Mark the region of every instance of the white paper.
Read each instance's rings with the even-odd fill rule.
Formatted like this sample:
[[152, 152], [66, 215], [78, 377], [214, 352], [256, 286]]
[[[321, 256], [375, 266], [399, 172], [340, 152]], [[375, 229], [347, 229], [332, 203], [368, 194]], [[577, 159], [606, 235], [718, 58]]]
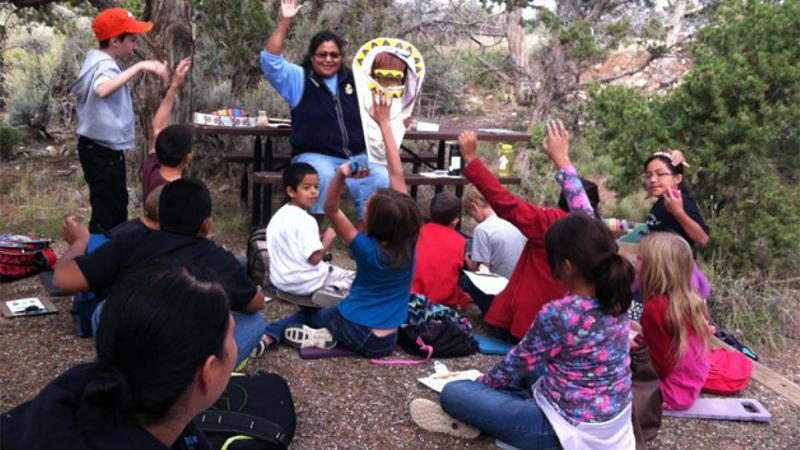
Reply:
[[424, 172], [419, 172], [418, 174], [424, 177], [429, 178], [453, 178], [457, 179], [462, 177], [459, 175], [448, 175], [447, 171], [441, 170], [442, 171]]
[[44, 312], [46, 309], [39, 298], [33, 297], [35, 298], [26, 298], [7, 301], [6, 303], [10, 311], [15, 315], [26, 315], [26, 308], [33, 306], [38, 308], [38, 312]]
[[[446, 384], [453, 381], [468, 380], [473, 381], [483, 374], [480, 371], [473, 369], [462, 371], [451, 372], [443, 365], [437, 361], [435, 364], [435, 372], [429, 376], [417, 379], [419, 382], [435, 391], [440, 393]], [[441, 366], [436, 365], [437, 363]]]
[[415, 127], [417, 131], [428, 132], [439, 132], [440, 125], [436, 123], [433, 123], [421, 121], [416, 121]]
[[477, 131], [482, 132], [494, 134], [511, 134], [516, 133], [512, 130], [505, 129], [499, 128], [482, 128]]
[[508, 279], [499, 275], [491, 273], [478, 273], [464, 270], [464, 272], [472, 283], [485, 294], [490, 295], [497, 295], [503, 290], [504, 290], [508, 283]]

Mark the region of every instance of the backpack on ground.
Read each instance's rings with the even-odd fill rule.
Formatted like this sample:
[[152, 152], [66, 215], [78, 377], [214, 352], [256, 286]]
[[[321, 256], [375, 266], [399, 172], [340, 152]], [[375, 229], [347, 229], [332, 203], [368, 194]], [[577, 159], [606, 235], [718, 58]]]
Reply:
[[418, 338], [433, 349], [432, 357], [453, 357], [468, 356], [478, 351], [478, 343], [473, 334], [473, 325], [467, 317], [447, 306], [430, 302], [425, 296], [411, 293], [409, 304], [409, 314], [406, 323], [401, 326], [398, 332], [398, 342], [408, 353], [425, 356], [424, 352], [417, 343]]
[[282, 450], [288, 448], [294, 436], [296, 424], [296, 415], [292, 396], [286, 381], [279, 375], [259, 371], [254, 377], [235, 373], [231, 378], [225, 391], [215, 404], [194, 419], [197, 424], [204, 433], [215, 449], [238, 450]]
[[734, 395], [747, 387], [752, 374], [753, 366], [753, 362], [745, 355], [737, 351], [733, 351], [722, 348], [717, 348], [712, 351], [709, 356], [709, 360], [711, 364], [711, 369], [703, 387], [704, 392], [721, 395]]
[[0, 235], [0, 282], [8, 282], [23, 278], [53, 267], [56, 261], [56, 255], [50, 247], [51, 240], [44, 240], [22, 235]]
[[267, 248], [266, 235], [266, 227], [263, 228], [258, 228], [252, 231], [248, 239], [247, 250], [247, 271], [248, 275], [256, 284], [261, 286], [264, 291], [272, 285], [269, 278], [269, 256]]

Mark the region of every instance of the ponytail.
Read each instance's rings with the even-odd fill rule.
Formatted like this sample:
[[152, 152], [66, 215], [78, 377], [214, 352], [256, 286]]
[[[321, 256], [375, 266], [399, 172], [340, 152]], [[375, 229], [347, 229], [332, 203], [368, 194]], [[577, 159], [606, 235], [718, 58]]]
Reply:
[[97, 368], [84, 389], [78, 409], [79, 427], [90, 435], [102, 430], [112, 430], [124, 420], [132, 420], [142, 424], [159, 422], [172, 413], [173, 408], [192, 383], [198, 370], [212, 354], [222, 359], [225, 355], [225, 341], [230, 321], [228, 301], [224, 291], [207, 269], [165, 261], [155, 261], [117, 282], [110, 291], [103, 311], [96, 338]]
[[630, 286], [634, 279], [634, 269], [626, 259], [618, 254], [618, 247], [611, 232], [605, 224], [598, 219], [590, 217], [583, 213], [573, 213], [552, 224], [545, 235], [545, 243], [549, 265], [554, 275], [558, 276], [559, 269], [567, 259], [583, 279], [594, 284], [596, 297], [602, 310], [608, 314], [617, 315], [627, 312], [632, 300]]
[[628, 310], [632, 301], [632, 296], [630, 286], [634, 279], [635, 275], [634, 269], [627, 259], [616, 253], [612, 253], [607, 257], [602, 269], [595, 272], [597, 276], [595, 280], [595, 284], [596, 296], [601, 305], [601, 307], [605, 312], [617, 315]]

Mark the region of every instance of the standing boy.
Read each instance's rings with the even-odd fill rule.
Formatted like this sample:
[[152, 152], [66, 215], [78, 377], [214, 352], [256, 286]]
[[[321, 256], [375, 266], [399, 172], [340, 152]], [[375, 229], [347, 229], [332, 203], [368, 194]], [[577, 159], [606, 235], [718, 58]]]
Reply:
[[137, 21], [125, 8], [111, 8], [103, 11], [97, 15], [92, 27], [99, 42], [99, 49], [90, 49], [78, 77], [70, 88], [76, 96], [78, 119], [78, 152], [85, 179], [89, 187], [92, 212], [89, 228], [91, 233], [105, 233], [126, 220], [128, 200], [124, 151], [135, 147], [135, 130], [131, 94], [127, 82], [138, 73], [145, 71], [157, 74], [166, 82], [169, 74], [163, 63], [156, 61], [141, 61], [124, 70], [120, 66], [118, 61], [126, 61], [134, 51], [138, 35], [152, 29], [153, 23]]

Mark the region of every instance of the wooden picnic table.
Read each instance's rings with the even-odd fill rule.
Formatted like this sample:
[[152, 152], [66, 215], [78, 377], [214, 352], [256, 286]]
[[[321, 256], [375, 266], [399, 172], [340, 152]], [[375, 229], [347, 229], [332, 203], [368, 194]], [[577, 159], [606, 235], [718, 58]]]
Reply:
[[[402, 145], [401, 150], [415, 157], [418, 163], [432, 169], [444, 169], [447, 160], [446, 143], [457, 139], [460, 133], [466, 130], [476, 130], [478, 141], [493, 142], [528, 142], [529, 134], [502, 129], [440, 126], [438, 131], [421, 131], [414, 129], [407, 130], [403, 140], [418, 141], [438, 141], [435, 166], [413, 151]], [[263, 127], [230, 127], [190, 124], [189, 128], [197, 135], [240, 136], [255, 136], [253, 150], [253, 167], [254, 175], [263, 172], [269, 172], [273, 170], [274, 157], [272, 141], [272, 137], [290, 137], [291, 127]], [[259, 177], [254, 176], [252, 190], [253, 189], [251, 227], [263, 226], [268, 220], [271, 214], [271, 193], [272, 179], [268, 176], [264, 175]], [[456, 185], [456, 195], [461, 195], [463, 187], [468, 182], [452, 178], [428, 178], [420, 175], [419, 178], [406, 178], [411, 188], [411, 194], [416, 198], [417, 185], [434, 185], [437, 193], [446, 185]], [[246, 169], [241, 180], [240, 196], [246, 208], [249, 185]], [[507, 177], [506, 184], [519, 184], [519, 177]]]

